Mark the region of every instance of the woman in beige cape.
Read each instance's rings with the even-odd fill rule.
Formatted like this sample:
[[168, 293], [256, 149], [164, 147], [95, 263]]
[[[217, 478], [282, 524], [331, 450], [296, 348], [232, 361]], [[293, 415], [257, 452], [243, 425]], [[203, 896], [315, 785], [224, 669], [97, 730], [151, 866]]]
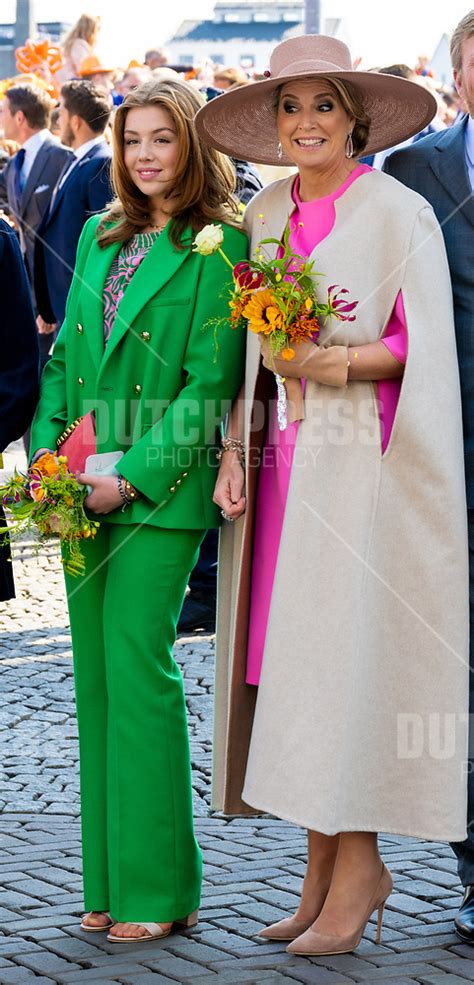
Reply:
[[[246, 684], [251, 568], [264, 563], [252, 550], [259, 453], [266, 436], [269, 399], [275, 388], [266, 346], [249, 332], [245, 388], [231, 415], [215, 498], [231, 521], [222, 532], [217, 647], [214, 807], [229, 813], [268, 812], [308, 828], [308, 866], [298, 913], [263, 932], [266, 937], [291, 941], [290, 952], [319, 954], [348, 951], [357, 946], [372, 911], [382, 912], [393, 883], [377, 852], [377, 831], [459, 842], [465, 837], [468, 686], [468, 599], [467, 544], [460, 399], [449, 277], [441, 231], [427, 201], [386, 175], [367, 168], [350, 182], [357, 156], [382, 150], [421, 130], [436, 112], [433, 99], [422, 86], [379, 74], [353, 72], [347, 46], [331, 38], [308, 36], [288, 40], [275, 48], [266, 80], [211, 101], [196, 117], [201, 136], [226, 153], [264, 163], [297, 164], [299, 174], [268, 186], [251, 203], [245, 216], [253, 251], [263, 235], [281, 237], [298, 195], [302, 203], [321, 201], [342, 186], [347, 190], [336, 199], [334, 226], [313, 252], [315, 267], [329, 282], [344, 285], [359, 302], [354, 323], [334, 321], [321, 329], [318, 346], [303, 342], [291, 364], [275, 360], [276, 372], [306, 379], [304, 418], [299, 425], [274, 576], [259, 688]], [[388, 448], [382, 444], [376, 381], [403, 378]], [[399, 362], [381, 340], [402, 295], [409, 356]], [[245, 443], [247, 466], [245, 499], [238, 441]]]

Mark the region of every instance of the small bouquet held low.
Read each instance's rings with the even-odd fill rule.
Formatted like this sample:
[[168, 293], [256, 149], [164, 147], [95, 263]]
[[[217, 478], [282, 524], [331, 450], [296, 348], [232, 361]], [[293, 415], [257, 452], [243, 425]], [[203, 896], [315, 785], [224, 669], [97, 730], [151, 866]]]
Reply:
[[80, 545], [80, 540], [95, 537], [100, 524], [89, 519], [84, 510], [84, 501], [88, 495], [88, 487], [78, 482], [67, 466], [67, 457], [46, 452], [38, 459], [26, 475], [16, 470], [7, 482], [0, 486], [0, 495], [2, 503], [11, 518], [11, 526], [0, 528], [0, 538], [5, 540], [10, 536], [16, 537], [28, 531], [40, 532], [40, 542], [53, 538], [59, 538], [62, 548], [62, 562], [67, 573], [73, 576], [84, 575], [85, 561]]
[[[290, 226], [288, 222], [281, 240], [271, 237], [260, 240], [255, 252], [255, 259], [240, 262], [234, 266], [222, 250], [223, 232], [220, 224], [205, 226], [195, 237], [193, 250], [206, 257], [217, 251], [232, 270], [233, 280], [229, 301], [230, 317], [213, 319], [206, 324], [213, 326], [216, 352], [218, 348], [217, 334], [219, 329], [229, 324], [232, 329], [246, 328], [268, 340], [272, 357], [278, 357], [289, 362], [295, 358], [297, 346], [304, 341], [316, 342], [322, 325], [330, 318], [346, 321], [355, 321], [354, 310], [359, 302], [347, 300], [348, 290], [332, 284], [328, 289], [326, 301], [320, 300], [317, 294], [313, 271], [314, 263], [292, 251], [290, 243]], [[298, 410], [293, 419], [303, 418], [301, 382], [297, 379], [286, 379], [275, 372], [278, 392], [278, 419], [280, 430], [287, 428], [287, 396]], [[278, 248], [276, 257], [267, 256], [264, 248], [268, 245]]]

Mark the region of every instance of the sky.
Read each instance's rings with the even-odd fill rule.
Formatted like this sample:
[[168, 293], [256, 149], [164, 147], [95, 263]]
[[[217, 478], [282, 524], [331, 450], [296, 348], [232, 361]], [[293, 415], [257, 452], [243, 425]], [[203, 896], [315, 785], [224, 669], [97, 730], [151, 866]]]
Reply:
[[[436, 3], [431, 0], [398, 0], [390, 5], [379, 0], [322, 0], [322, 17], [344, 17], [347, 35], [353, 56], [361, 56], [363, 67], [402, 61], [413, 65], [419, 54], [432, 54], [441, 35], [452, 31], [456, 24], [470, 9], [469, 5], [453, 0], [449, 3]], [[203, 19], [212, 16], [214, 0], [143, 0], [136, 4], [119, 0], [35, 0], [36, 17], [40, 20], [54, 20], [62, 18], [66, 9], [68, 20], [72, 21], [82, 12], [100, 14], [102, 22], [101, 54], [113, 59], [116, 64], [124, 64], [133, 57], [139, 59], [147, 48], [165, 43], [184, 19]], [[0, 0], [0, 19], [7, 22], [14, 18], [15, 0]]]

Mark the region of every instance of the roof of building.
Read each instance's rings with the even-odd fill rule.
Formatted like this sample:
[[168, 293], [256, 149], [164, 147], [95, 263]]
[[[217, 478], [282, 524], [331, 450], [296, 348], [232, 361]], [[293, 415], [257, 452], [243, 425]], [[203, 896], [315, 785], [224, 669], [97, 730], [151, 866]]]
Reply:
[[225, 42], [243, 40], [249, 40], [261, 42], [281, 40], [288, 32], [301, 27], [302, 21], [288, 21], [284, 20], [259, 22], [219, 22], [209, 21], [184, 21], [170, 42], [183, 40], [197, 42], [195, 41]]
[[[69, 21], [49, 21], [47, 22], [37, 22], [37, 33], [40, 38], [47, 36], [53, 40], [57, 40], [71, 26]], [[0, 47], [15, 45], [15, 24], [9, 23], [0, 23]]]
[[[180, 41], [203, 42], [215, 42], [220, 43], [236, 41], [276, 42], [301, 33], [304, 28], [301, 20], [288, 21], [283, 19], [274, 21], [251, 21], [245, 22], [185, 20], [169, 40], [169, 44]], [[325, 18], [324, 23], [324, 33], [336, 37], [342, 23], [341, 18]]]
[[449, 36], [447, 33], [443, 33], [440, 38], [434, 50], [433, 57], [431, 60], [437, 56], [439, 52], [445, 53], [447, 49], [449, 52]]

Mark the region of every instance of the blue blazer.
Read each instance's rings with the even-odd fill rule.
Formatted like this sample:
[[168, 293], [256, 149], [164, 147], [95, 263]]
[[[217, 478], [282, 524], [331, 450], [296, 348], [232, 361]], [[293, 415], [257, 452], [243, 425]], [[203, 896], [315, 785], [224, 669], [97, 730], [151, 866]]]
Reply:
[[53, 200], [38, 231], [39, 237], [36, 242], [34, 264], [34, 283], [36, 300], [39, 312], [48, 323], [56, 322], [59, 326], [64, 319], [66, 303], [74, 269], [78, 242], [85, 222], [93, 214], [102, 211], [113, 196], [110, 180], [111, 148], [105, 142], [92, 147], [73, 169]]
[[25, 433], [32, 419], [38, 397], [39, 356], [38, 338], [29, 284], [16, 233], [4, 221], [0, 219], [0, 296], [2, 300], [2, 315], [0, 322], [0, 453], [4, 450], [10, 442], [19, 438]]
[[411, 146], [391, 154], [385, 161], [383, 170], [419, 193], [431, 204], [441, 226], [446, 246], [452, 281], [456, 338], [460, 371], [463, 415], [468, 506], [474, 509], [474, 195], [471, 188], [465, 158], [465, 129], [468, 116], [457, 124], [419, 140]]
[[[30, 423], [38, 397], [39, 355], [38, 340], [29, 284], [16, 233], [4, 221], [0, 219], [0, 296], [2, 300], [2, 315], [0, 323], [0, 453], [12, 441], [23, 435]], [[12, 598], [15, 594], [9, 544], [0, 543], [0, 602]], [[0, 502], [0, 528], [6, 523], [4, 513]]]

